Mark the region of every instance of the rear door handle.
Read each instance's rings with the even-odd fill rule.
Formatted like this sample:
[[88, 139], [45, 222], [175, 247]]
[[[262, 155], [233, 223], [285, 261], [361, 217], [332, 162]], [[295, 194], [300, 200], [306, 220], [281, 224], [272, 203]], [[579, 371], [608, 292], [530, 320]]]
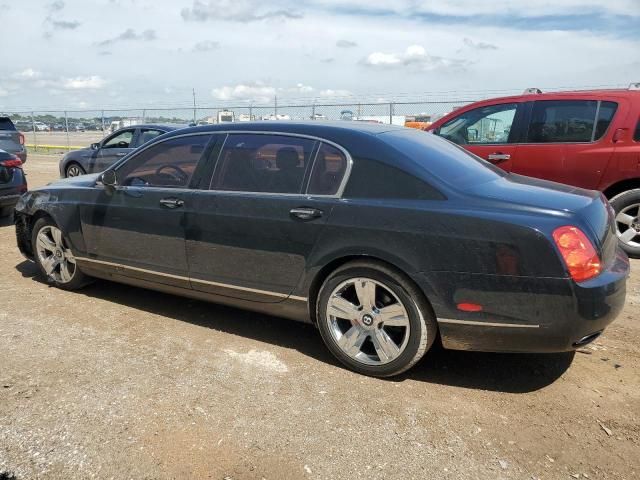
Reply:
[[159, 200], [161, 201], [158, 202], [163, 206], [167, 208], [174, 209], [180, 207], [184, 205], [184, 201], [180, 199], [176, 198], [167, 198]]
[[506, 154], [499, 152], [488, 154], [487, 159], [490, 161], [494, 163], [498, 163], [509, 160], [510, 158], [510, 154]]
[[306, 208], [300, 207], [302, 208], [294, 208], [290, 210], [290, 215], [301, 220], [312, 220], [321, 217], [323, 212], [321, 210], [313, 208]]

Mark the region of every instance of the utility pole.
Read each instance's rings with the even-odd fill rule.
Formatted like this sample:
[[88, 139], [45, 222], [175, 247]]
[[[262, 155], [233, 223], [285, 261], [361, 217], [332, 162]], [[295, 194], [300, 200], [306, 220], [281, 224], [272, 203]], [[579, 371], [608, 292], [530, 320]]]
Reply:
[[195, 88], [192, 88], [193, 104], [193, 122], [195, 125], [196, 121], [196, 97]]
[[275, 118], [277, 121], [278, 111], [278, 107], [277, 96], [278, 95], [274, 96], [274, 112]]

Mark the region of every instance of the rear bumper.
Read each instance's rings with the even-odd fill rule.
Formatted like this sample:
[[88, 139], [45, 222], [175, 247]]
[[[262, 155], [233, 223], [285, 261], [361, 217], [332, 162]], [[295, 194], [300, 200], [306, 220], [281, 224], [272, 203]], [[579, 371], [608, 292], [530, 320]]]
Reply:
[[22, 194], [3, 194], [5, 193], [0, 191], [0, 208], [12, 207], [16, 205], [17, 202], [21, 195]]
[[[619, 250], [615, 260], [606, 271], [594, 279], [578, 284], [569, 279], [534, 279], [523, 277], [504, 277], [483, 275], [445, 274], [451, 283], [440, 292], [445, 295], [432, 302], [436, 314], [443, 346], [450, 349], [498, 352], [553, 352], [570, 351], [594, 340], [617, 317], [624, 305], [626, 293], [626, 281], [630, 271], [629, 261], [625, 253]], [[461, 312], [454, 306], [463, 302], [471, 302], [483, 305], [484, 311], [475, 313]], [[432, 274], [426, 280], [432, 289], [434, 277], [443, 274]]]

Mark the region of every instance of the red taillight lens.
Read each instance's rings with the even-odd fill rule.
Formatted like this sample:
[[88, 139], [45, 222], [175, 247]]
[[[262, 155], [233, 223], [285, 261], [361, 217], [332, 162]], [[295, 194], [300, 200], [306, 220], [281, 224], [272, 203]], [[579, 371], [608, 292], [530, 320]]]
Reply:
[[25, 143], [25, 138], [23, 134], [21, 133], [19, 133], [19, 141], [20, 145], [24, 145]]
[[572, 226], [562, 226], [553, 231], [553, 236], [554, 240], [563, 258], [571, 276], [577, 282], [585, 281], [600, 274], [602, 269], [601, 262], [594, 247], [587, 237], [579, 228]]
[[22, 166], [22, 162], [19, 158], [14, 156], [14, 157], [7, 160], [1, 161], [0, 162], [0, 166], [10, 168], [20, 167]]

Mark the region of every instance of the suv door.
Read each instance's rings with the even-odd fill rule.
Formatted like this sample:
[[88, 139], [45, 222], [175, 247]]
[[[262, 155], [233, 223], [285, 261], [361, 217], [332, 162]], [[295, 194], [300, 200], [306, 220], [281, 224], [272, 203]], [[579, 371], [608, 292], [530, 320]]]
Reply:
[[198, 179], [200, 160], [212, 135], [201, 135], [177, 136], [155, 144], [142, 150], [115, 169], [119, 185], [115, 188], [104, 188], [95, 200], [80, 206], [81, 224], [85, 245], [89, 258], [84, 260], [113, 270], [118, 274], [189, 289], [188, 271], [185, 249], [184, 224], [184, 213], [190, 202], [190, 185]]
[[510, 171], [517, 152], [517, 142], [519, 138], [522, 113], [522, 104], [517, 102], [510, 102], [488, 105], [465, 111], [445, 123], [439, 128], [433, 132], [461, 146], [475, 154], [507, 171]]
[[601, 178], [614, 151], [614, 144], [607, 139], [606, 133], [618, 107], [617, 102], [592, 100], [572, 99], [568, 100], [541, 100], [527, 103], [527, 131], [523, 142], [519, 147], [517, 159], [513, 163], [512, 172], [590, 189], [598, 189]]
[[135, 127], [118, 131], [103, 141], [100, 145], [95, 157], [91, 172], [100, 172], [105, 170], [115, 163], [127, 154], [133, 150], [133, 145], [136, 131]]
[[[192, 287], [197, 290], [215, 294], [260, 302], [279, 302], [290, 296], [300, 279], [317, 238], [327, 221], [336, 202], [350, 159], [342, 149], [313, 138], [283, 134], [264, 134], [256, 133], [229, 134], [219, 155], [209, 188], [194, 194], [193, 207], [187, 214], [187, 249]], [[313, 168], [313, 177], [307, 192], [307, 180]]]

